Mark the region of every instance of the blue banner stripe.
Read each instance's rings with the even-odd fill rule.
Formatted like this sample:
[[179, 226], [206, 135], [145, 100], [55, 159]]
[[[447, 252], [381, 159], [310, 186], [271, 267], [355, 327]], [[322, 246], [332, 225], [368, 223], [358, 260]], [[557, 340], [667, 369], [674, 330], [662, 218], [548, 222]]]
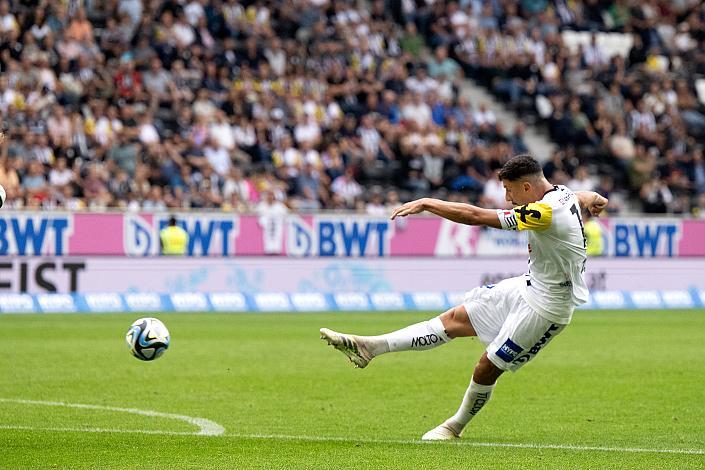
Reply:
[[[454, 292], [418, 292], [414, 293], [382, 292], [368, 294], [359, 292], [347, 293], [261, 293], [257, 294], [231, 293], [182, 293], [146, 293], [34, 294], [0, 293], [0, 313], [61, 313], [80, 312], [89, 313], [112, 312], [204, 312], [313, 311], [423, 311], [440, 313], [451, 306], [451, 298], [457, 298]], [[689, 309], [705, 307], [705, 292], [695, 288], [669, 291], [605, 291], [592, 294], [581, 310], [648, 309]]]

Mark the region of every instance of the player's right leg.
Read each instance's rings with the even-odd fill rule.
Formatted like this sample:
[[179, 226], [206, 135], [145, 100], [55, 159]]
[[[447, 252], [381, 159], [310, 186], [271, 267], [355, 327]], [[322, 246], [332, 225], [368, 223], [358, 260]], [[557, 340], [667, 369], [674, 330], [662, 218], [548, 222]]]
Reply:
[[477, 336], [468, 318], [464, 305], [459, 305], [430, 320], [414, 324], [393, 332], [376, 336], [363, 336], [339, 333], [326, 328], [320, 328], [321, 337], [331, 345], [345, 354], [358, 368], [365, 368], [373, 358], [383, 353], [413, 350], [424, 350], [431, 349], [446, 343], [455, 337]]

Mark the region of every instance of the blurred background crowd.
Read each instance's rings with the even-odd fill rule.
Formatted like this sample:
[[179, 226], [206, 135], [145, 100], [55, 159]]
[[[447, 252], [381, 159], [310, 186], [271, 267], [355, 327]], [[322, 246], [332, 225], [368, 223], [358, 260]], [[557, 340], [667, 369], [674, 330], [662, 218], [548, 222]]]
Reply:
[[[705, 111], [695, 84], [705, 73], [705, 10], [699, 1], [619, 0], [458, 0], [375, 0], [368, 2], [317, 0], [110, 0], [0, 1], [0, 114], [6, 138], [0, 149], [0, 183], [7, 189], [9, 208], [162, 210], [188, 208], [210, 208], [244, 212], [271, 205], [298, 212], [347, 209], [383, 216], [398, 202], [426, 195], [496, 207], [505, 206], [503, 189], [494, 172], [511, 156], [529, 151], [524, 136], [526, 124], [546, 131], [558, 149], [543, 158], [546, 177], [577, 190], [598, 190], [614, 200], [613, 211], [705, 215]], [[484, 102], [469, 102], [462, 91], [466, 79], [485, 88], [519, 116], [518, 124], [504, 125]], [[611, 55], [596, 41], [596, 32], [627, 33], [632, 43], [626, 55]], [[594, 39], [577, 48], [565, 44], [562, 31], [589, 31]]]

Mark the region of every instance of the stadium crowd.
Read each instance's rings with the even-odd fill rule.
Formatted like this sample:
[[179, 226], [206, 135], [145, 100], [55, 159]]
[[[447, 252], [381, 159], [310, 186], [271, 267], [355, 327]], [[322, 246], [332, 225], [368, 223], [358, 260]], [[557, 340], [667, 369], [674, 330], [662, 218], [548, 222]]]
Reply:
[[[705, 72], [705, 11], [698, 1], [618, 0], [614, 1], [480, 0], [443, 1], [377, 0], [368, 3], [322, 0], [123, 0], [1, 1], [0, 6], [0, 111], [6, 139], [0, 151], [0, 183], [7, 189], [9, 208], [36, 208], [160, 210], [176, 208], [207, 208], [246, 211], [278, 201], [291, 210], [350, 209], [381, 215], [401, 200], [426, 195], [503, 207], [504, 191], [493, 174], [511, 155], [527, 152], [522, 121], [508, 130], [484, 103], [469, 103], [459, 91], [465, 77], [485, 86], [523, 118], [545, 127], [559, 148], [544, 163], [548, 178], [576, 189], [595, 189], [612, 198], [614, 210], [705, 214], [704, 110], [695, 93], [694, 79]], [[635, 41], [627, 57], [609, 56], [594, 42], [573, 52], [562, 40], [562, 29], [630, 33]]]

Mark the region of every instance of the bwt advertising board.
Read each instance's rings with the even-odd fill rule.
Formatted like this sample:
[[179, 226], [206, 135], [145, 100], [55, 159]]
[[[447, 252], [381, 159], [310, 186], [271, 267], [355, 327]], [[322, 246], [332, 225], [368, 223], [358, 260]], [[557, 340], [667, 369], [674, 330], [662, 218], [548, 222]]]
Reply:
[[[325, 215], [276, 217], [219, 213], [189, 213], [178, 215], [179, 223], [190, 235], [188, 256], [215, 256], [215, 257], [272, 255], [303, 257], [377, 258], [403, 256], [438, 257], [460, 257], [526, 255], [526, 234], [460, 225], [434, 217], [415, 217], [391, 221], [385, 218], [356, 215]], [[51, 255], [64, 256], [153, 256], [159, 254], [159, 232], [167, 223], [170, 214], [19, 212], [4, 211], [0, 217], [0, 256], [18, 255], [23, 256]], [[606, 255], [618, 257], [672, 257], [705, 256], [705, 220], [641, 218], [637, 219], [601, 219]]]

